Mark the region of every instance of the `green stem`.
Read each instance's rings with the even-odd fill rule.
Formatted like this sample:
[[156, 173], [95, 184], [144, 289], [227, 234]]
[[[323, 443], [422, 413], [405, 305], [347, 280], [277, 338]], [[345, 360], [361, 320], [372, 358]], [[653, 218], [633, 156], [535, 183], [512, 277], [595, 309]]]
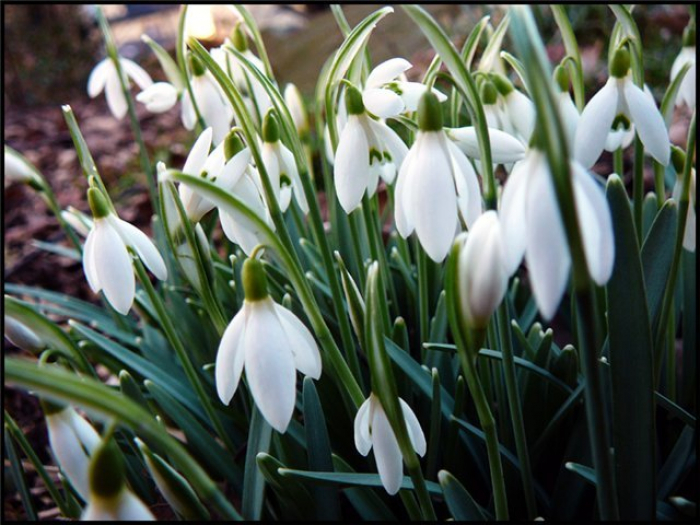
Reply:
[[[392, 297], [393, 284], [386, 260], [385, 253], [381, 239], [377, 239], [377, 232], [374, 227], [373, 216], [369, 199], [365, 194], [362, 201], [362, 209], [364, 220], [364, 224], [367, 234], [372, 259], [379, 262], [380, 270], [378, 277], [381, 289], [389, 289], [392, 304], [396, 305], [396, 298], [394, 294]], [[391, 333], [391, 324], [389, 314], [389, 308], [386, 301], [382, 301], [381, 307], [385, 333]]]
[[644, 148], [640, 138], [636, 135], [634, 146], [634, 163], [633, 186], [633, 205], [634, 219], [638, 241], [641, 247], [642, 242], [643, 228], [643, 212], [644, 190]]
[[537, 515], [537, 511], [529, 453], [526, 438], [520, 397], [516, 379], [514, 359], [510, 333], [508, 323], [508, 312], [507, 305], [504, 300], [499, 307], [497, 314], [497, 318], [500, 336], [501, 350], [503, 358], [502, 362], [505, 379], [508, 402], [512, 421], [517, 453], [520, 466], [521, 477], [524, 489], [529, 520], [534, 519]]
[[656, 161], [653, 162], [654, 170], [655, 192], [657, 199], [657, 208], [660, 209], [663, 205], [666, 199], [665, 179], [664, 166]]
[[624, 170], [624, 164], [623, 153], [622, 148], [617, 148], [613, 153], [613, 172], [621, 176], [622, 177]]
[[672, 308], [670, 314], [670, 320], [667, 331], [666, 350], [666, 395], [670, 400], [675, 402], [676, 398], [676, 362], [675, 339], [675, 332], [676, 325], [675, 321], [674, 308]]
[[429, 333], [428, 290], [427, 257], [424, 251], [420, 245], [416, 236], [414, 246], [417, 257], [418, 283], [419, 287], [419, 309], [418, 313], [419, 319], [421, 356], [424, 360], [426, 351], [422, 343], [429, 341]]
[[175, 351], [186, 375], [190, 383], [193, 387], [199, 399], [218, 435], [231, 453], [235, 454], [236, 448], [222, 424], [211, 402], [212, 394], [205, 391], [203, 384], [186, 351], [177, 333], [164, 304], [154, 288], [141, 261], [137, 257], [134, 261], [134, 266], [141, 282], [148, 296], [168, 340]]

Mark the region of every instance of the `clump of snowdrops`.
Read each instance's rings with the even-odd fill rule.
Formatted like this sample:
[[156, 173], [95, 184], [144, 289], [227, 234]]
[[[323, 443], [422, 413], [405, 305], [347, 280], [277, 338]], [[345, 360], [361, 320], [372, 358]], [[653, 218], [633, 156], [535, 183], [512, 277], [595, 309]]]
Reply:
[[[420, 82], [406, 80], [412, 66], [403, 56], [371, 64], [371, 31], [394, 10], [385, 6], [350, 28], [339, 6], [331, 7], [345, 40], [321, 69], [311, 115], [295, 87], [276, 80], [255, 22], [242, 6], [232, 7], [242, 20], [222, 46], [208, 50], [187, 34], [187, 7], [182, 8], [176, 58], [144, 34], [169, 81], [156, 83], [137, 63], [119, 57], [105, 19], [99, 14], [108, 56], [93, 69], [87, 88], [91, 98], [104, 94], [113, 117], [130, 119], [153, 206], [152, 238], [119, 217], [69, 105], [62, 108], [88, 183], [89, 210], [60, 210], [45, 178], [17, 152], [5, 147], [5, 176], [28, 184], [46, 199], [72, 245], [59, 253], [80, 260], [98, 306], [51, 291], [5, 284], [5, 337], [32, 356], [5, 358], [6, 382], [41, 398], [59, 478], [51, 477], [12, 418], [5, 412], [5, 436], [10, 466], [29, 516], [36, 516], [20, 462], [22, 452], [40, 475], [63, 516], [87, 519], [153, 519], [152, 506], [163, 499], [181, 519], [619, 519], [677, 519], [698, 512], [688, 481], [694, 479], [696, 314], [695, 275], [695, 23], [694, 10], [667, 86], [644, 85], [645, 51], [632, 12], [622, 5], [610, 7], [607, 81], [600, 91], [585, 93], [580, 53], [564, 6], [551, 6], [567, 54], [560, 63], [550, 63], [529, 7], [510, 6], [494, 28], [488, 16], [477, 22], [459, 51], [431, 16], [418, 6], [401, 6], [436, 52]], [[153, 163], [141, 139], [135, 104], [160, 113], [177, 105], [194, 141], [183, 166]], [[677, 105], [687, 105], [693, 114], [686, 145], [671, 146], [667, 128]], [[615, 173], [591, 171], [605, 149], [612, 152]], [[644, 170], [654, 173], [654, 192], [644, 195]], [[96, 374], [98, 364], [119, 380], [105, 383]], [[634, 165], [623, 164], [623, 150], [634, 148]], [[622, 179], [632, 178], [631, 200]]]

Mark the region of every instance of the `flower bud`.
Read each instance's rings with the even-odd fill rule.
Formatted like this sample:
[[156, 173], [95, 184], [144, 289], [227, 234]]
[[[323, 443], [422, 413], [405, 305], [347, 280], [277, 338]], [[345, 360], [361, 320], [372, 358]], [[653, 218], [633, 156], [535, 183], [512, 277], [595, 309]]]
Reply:
[[568, 92], [569, 88], [570, 78], [569, 73], [566, 67], [562, 65], [558, 65], [555, 69], [553, 75], [555, 81], [557, 85], [562, 92]]
[[442, 110], [439, 99], [430, 90], [426, 90], [420, 99], [417, 112], [418, 114], [418, 124], [420, 131], [441, 131], [443, 128], [443, 119]]
[[236, 50], [242, 53], [248, 50], [248, 42], [247, 37], [242, 27], [242, 25], [239, 21], [235, 26], [231, 34], [231, 41], [233, 45]]
[[457, 272], [461, 311], [470, 327], [478, 329], [486, 327], [491, 316], [501, 302], [507, 289], [508, 277], [505, 260], [505, 250], [500, 222], [496, 211], [490, 210], [479, 217], [469, 232], [459, 255]]
[[512, 83], [503, 75], [499, 73], [492, 73], [490, 76], [492, 82], [499, 94], [505, 97], [514, 91], [514, 87]]
[[254, 258], [248, 258], [244, 263], [242, 269], [242, 279], [245, 298], [246, 302], [254, 302], [262, 300], [268, 297], [267, 286], [267, 279], [265, 270], [261, 262]]
[[485, 81], [482, 85], [480, 90], [480, 94], [483, 104], [488, 105], [492, 105], [496, 103], [498, 95], [498, 91], [494, 83], [489, 81]]
[[94, 218], [98, 219], [106, 217], [110, 212], [107, 201], [101, 191], [97, 187], [92, 187], [87, 190], [88, 203]]
[[4, 146], [4, 172], [5, 180], [9, 182], [18, 182], [28, 184], [37, 190], [41, 190], [41, 180], [34, 167], [20, 154], [8, 146]]
[[38, 352], [47, 346], [36, 333], [20, 321], [5, 314], [4, 319], [4, 335], [10, 342], [19, 348], [29, 352]]
[[629, 70], [631, 62], [631, 59], [629, 51], [626, 47], [621, 47], [615, 51], [609, 67], [610, 75], [617, 78], [624, 78], [627, 74]]

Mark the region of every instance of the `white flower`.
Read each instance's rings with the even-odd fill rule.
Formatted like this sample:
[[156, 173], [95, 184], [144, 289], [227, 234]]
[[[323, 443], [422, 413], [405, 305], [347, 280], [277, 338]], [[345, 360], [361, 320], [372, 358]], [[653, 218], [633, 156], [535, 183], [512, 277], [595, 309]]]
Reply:
[[[525, 145], [519, 140], [507, 133], [495, 128], [487, 128], [489, 136], [492, 161], [495, 164], [507, 164], [516, 162], [523, 159], [525, 155], [526, 149]], [[475, 159], [481, 159], [476, 128], [470, 126], [459, 128], [448, 128], [445, 130], [448, 137], [469, 157]]]
[[25, 157], [16, 151], [6, 145], [4, 148], [4, 168], [3, 170], [4, 180], [10, 183], [15, 182], [32, 184], [36, 186], [41, 185], [41, 179], [33, 165], [28, 162]]
[[[620, 148], [624, 149], [630, 146], [635, 136], [635, 127], [625, 115], [620, 114], [616, 116], [606, 139], [604, 150], [609, 152], [613, 152]], [[644, 94], [652, 104], [655, 104], [653, 94], [649, 88], [645, 83], [643, 90]], [[645, 154], [649, 153], [646, 149]]]
[[261, 263], [255, 259], [247, 259], [244, 264], [242, 277], [245, 295], [244, 305], [234, 317], [224, 332], [218, 350], [215, 368], [215, 376], [217, 392], [222, 402], [228, 406], [236, 390], [244, 367], [246, 372], [247, 385], [259, 410], [271, 426], [281, 433], [285, 432], [292, 416], [296, 397], [296, 370], [315, 379], [320, 377], [322, 365], [319, 350], [310, 332], [292, 312], [274, 302], [267, 294], [266, 277]]
[[155, 518], [147, 506], [135, 495], [128, 488], [124, 487], [118, 495], [112, 498], [103, 498], [95, 496], [91, 497], [81, 516], [81, 521], [155, 521]]
[[[524, 254], [535, 299], [542, 316], [548, 320], [553, 317], [564, 293], [568, 279], [571, 259], [548, 162], [543, 152], [531, 147], [525, 159], [516, 164], [503, 191], [500, 214], [506, 249], [506, 264], [509, 276], [516, 271]], [[594, 281], [601, 286], [607, 282], [612, 272], [614, 260], [614, 244], [611, 215], [603, 190], [595, 181], [592, 175], [576, 162], [572, 160], [571, 171], [576, 211], [588, 269]]]
[[[691, 175], [689, 199], [689, 203], [686, 222], [683, 239], [683, 248], [691, 252], [695, 252], [696, 248], [696, 213], [695, 209], [696, 203], [696, 173], [695, 169], [691, 169]], [[677, 202], [680, 197], [682, 186], [682, 177], [679, 177], [676, 181], [672, 195]]]
[[395, 217], [397, 230], [402, 237], [406, 238], [415, 230], [419, 240], [428, 255], [436, 262], [442, 262], [449, 251], [459, 225], [458, 215], [460, 215], [469, 229], [482, 211], [481, 195], [477, 176], [469, 161], [459, 148], [447, 138], [443, 130], [439, 103], [436, 97], [428, 92], [423, 96], [419, 113], [419, 132], [399, 171], [395, 195]]
[[[489, 76], [493, 82], [485, 82], [482, 86], [482, 96], [486, 104], [484, 107], [489, 127], [497, 128], [517, 137], [524, 143], [528, 143], [534, 129], [536, 115], [534, 105], [528, 97], [515, 88], [511, 82], [503, 75], [498, 73], [493, 73]], [[491, 86], [496, 89], [491, 90]], [[495, 97], [493, 91], [497, 93]]]
[[489, 209], [477, 219], [469, 232], [464, 234], [466, 239], [459, 253], [458, 264], [458, 285], [461, 310], [470, 326], [485, 329], [492, 314], [501, 302], [506, 292], [509, 274], [506, 265], [506, 249], [504, 243], [504, 236], [497, 212]]
[[[128, 104], [121, 86], [117, 70], [111, 58], [108, 57], [97, 64], [90, 74], [88, 81], [88, 94], [92, 99], [104, 90], [109, 108], [112, 114], [118, 119], [123, 118], [128, 109]], [[133, 61], [119, 57], [121, 68], [126, 77], [130, 77], [143, 90], [147, 89], [153, 82], [147, 72]], [[128, 78], [125, 78], [123, 82], [128, 83]]]
[[[213, 142], [216, 146], [224, 139], [230, 130], [231, 124], [234, 114], [233, 109], [214, 77], [193, 59], [193, 68], [194, 72], [191, 82], [192, 91], [199, 113], [207, 125], [213, 129]], [[182, 122], [186, 129], [193, 130], [197, 121], [196, 114], [189, 90], [184, 90], [182, 98], [181, 111]]]
[[168, 111], [176, 104], [178, 96], [178, 91], [173, 85], [167, 82], [157, 82], [147, 88], [136, 96], [136, 100], [144, 104], [149, 111], [155, 113], [160, 113]]
[[[402, 58], [393, 58], [379, 64], [369, 73], [362, 92], [362, 99], [365, 106], [370, 113], [381, 118], [389, 118], [408, 111], [413, 111], [417, 109], [419, 100], [422, 94], [428, 90], [427, 86], [418, 82], [408, 82], [402, 74], [412, 67], [411, 63]], [[432, 87], [432, 92], [437, 96], [440, 102], [446, 101], [447, 97]]]
[[89, 498], [89, 488], [88, 477], [89, 457], [101, 442], [100, 436], [91, 425], [70, 406], [60, 408], [45, 402], [44, 406], [50, 446], [59, 466], [71, 484], [86, 502]]
[[[358, 411], [354, 421], [354, 439], [357, 450], [365, 457], [373, 447], [378, 472], [383, 485], [387, 492], [392, 495], [396, 494], [400, 488], [403, 478], [403, 463], [402, 456], [397, 439], [377, 395], [370, 394], [369, 398], [363, 402]], [[420, 456], [424, 455], [427, 447], [425, 437], [417, 418], [405, 400], [398, 398], [406, 424], [409, 438], [414, 449]]]
[[17, 319], [4, 314], [4, 335], [12, 344], [21, 349], [31, 352], [36, 352], [46, 347], [46, 345], [38, 335], [29, 327]]
[[158, 279], [163, 280], [167, 279], [167, 271], [164, 261], [152, 241], [140, 230], [127, 222], [120, 219], [108, 209], [104, 198], [96, 188], [89, 188], [88, 197], [94, 217], [94, 222], [85, 242], [83, 253], [83, 267], [89, 286], [95, 294], [103, 290], [108, 301], [118, 312], [126, 315], [132, 306], [135, 295], [135, 281], [129, 248], [131, 248]]
[[610, 65], [610, 77], [604, 87], [591, 99], [582, 112], [576, 132], [574, 156], [584, 167], [589, 168], [595, 163], [603, 150], [612, 125], [618, 115], [623, 115], [633, 124], [640, 139], [653, 158], [662, 164], [667, 165], [670, 159], [670, 140], [663, 118], [653, 100], [634, 84], [629, 67], [629, 52], [625, 49], [617, 51]]
[[334, 173], [335, 186], [339, 202], [347, 214], [359, 206], [365, 192], [371, 197], [375, 193], [380, 176], [388, 183], [393, 182], [397, 170], [401, 167], [408, 150], [396, 133], [383, 122], [372, 119], [365, 111], [358, 91], [350, 86], [346, 93], [348, 120], [340, 136], [335, 158]]
[[289, 83], [285, 86], [284, 93], [284, 99], [296, 128], [301, 137], [309, 133], [309, 121], [302, 95], [294, 84]]
[[691, 65], [681, 83], [676, 100], [675, 105], [687, 104], [691, 110], [695, 108], [696, 92], [696, 49], [695, 45], [683, 46], [681, 51], [674, 61], [671, 70], [670, 78], [672, 82], [686, 63]]

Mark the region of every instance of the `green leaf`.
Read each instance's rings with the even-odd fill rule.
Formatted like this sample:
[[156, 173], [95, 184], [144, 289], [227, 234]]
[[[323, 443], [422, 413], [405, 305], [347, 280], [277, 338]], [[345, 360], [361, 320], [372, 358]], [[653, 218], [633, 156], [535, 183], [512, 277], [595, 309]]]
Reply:
[[[331, 448], [323, 410], [312, 378], [306, 377], [303, 384], [303, 407], [309, 470], [328, 471], [334, 470], [331, 454]], [[313, 494], [316, 504], [316, 518], [320, 520], [337, 520], [341, 519], [340, 506], [337, 491], [330, 487], [314, 487]]]
[[655, 515], [655, 460], [653, 380], [653, 343], [643, 268], [628, 197], [621, 179], [616, 175], [608, 179], [606, 194], [612, 215], [615, 243], [615, 263], [612, 275], [607, 286], [607, 299], [610, 360], [613, 408], [613, 444], [615, 451], [615, 463], [616, 479], [621, 481], [617, 487], [620, 515], [622, 519], [652, 520]]
[[149, 46], [156, 56], [169, 82], [176, 88], [178, 92], [182, 92], [186, 87], [185, 82], [183, 78], [182, 73], [177, 64], [163, 47], [147, 35], [143, 34], [141, 37], [142, 41], [146, 43]]
[[478, 71], [490, 72], [497, 69], [496, 62], [499, 58], [500, 51], [502, 47], [503, 40], [509, 25], [509, 13], [507, 10], [505, 15], [501, 20], [498, 26], [489, 39], [487, 46], [482, 55], [479, 64]]
[[37, 515], [26, 481], [20, 458], [17, 453], [12, 439], [9, 434], [9, 430], [7, 425], [4, 426], [4, 436], [5, 448], [10, 466], [10, 471], [16, 489], [19, 493], [22, 504], [28, 519], [33, 521], [37, 521]]
[[[295, 477], [317, 483], [321, 484], [376, 487], [384, 487], [378, 474], [351, 473], [331, 472], [318, 472], [304, 471], [295, 469], [281, 468], [278, 472], [285, 477]], [[442, 496], [442, 489], [438, 483], [427, 481], [425, 482], [428, 492], [432, 495]], [[404, 475], [401, 488], [406, 489], [413, 489], [414, 485], [410, 477]]]
[[674, 79], [669, 85], [664, 95], [660, 106], [660, 110], [667, 128], [670, 128], [678, 92], [683, 81], [687, 73], [691, 67], [691, 64], [686, 63], [679, 71]]
[[561, 33], [563, 42], [568, 56], [571, 58], [574, 65], [572, 69], [572, 83], [576, 105], [579, 111], [582, 111], [585, 103], [584, 80], [582, 62], [577, 41], [571, 24], [567, 16], [565, 6], [556, 4], [550, 6], [557, 24]]
[[447, 505], [453, 517], [457, 521], [486, 521], [488, 518], [484, 510], [476, 502], [469, 493], [458, 480], [446, 470], [441, 470], [438, 474], [438, 479], [444, 495]]
[[252, 414], [248, 439], [245, 461], [242, 501], [242, 515], [249, 520], [260, 520], [262, 516], [262, 511], [264, 500], [265, 478], [258, 467], [256, 457], [261, 452], [268, 453], [272, 434], [272, 428], [261, 414], [256, 405], [252, 404], [251, 408]]
[[309, 521], [314, 519], [314, 511], [322, 502], [312, 497], [307, 489], [299, 480], [284, 478], [279, 474], [278, 469], [285, 468], [284, 464], [269, 454], [260, 452], [256, 457], [257, 466], [267, 482], [278, 497], [282, 512], [282, 516], [286, 519]]
[[590, 467], [582, 465], [577, 463], [572, 462], [568, 462], [564, 465], [568, 470], [577, 474], [592, 485], [597, 485], [597, 481], [595, 471]]
[[671, 452], [659, 472], [658, 479], [658, 487], [657, 496], [660, 500], [664, 500], [677, 490], [678, 486], [691, 469], [697, 469], [695, 454], [697, 446], [697, 438], [695, 429], [689, 427], [685, 427], [678, 438]]
[[[352, 487], [350, 488], [344, 488], [343, 492], [355, 509], [365, 521], [397, 521], [396, 517], [377, 494], [374, 490], [366, 487]], [[354, 473], [352, 467], [340, 457], [334, 454], [333, 461], [336, 472]]]

